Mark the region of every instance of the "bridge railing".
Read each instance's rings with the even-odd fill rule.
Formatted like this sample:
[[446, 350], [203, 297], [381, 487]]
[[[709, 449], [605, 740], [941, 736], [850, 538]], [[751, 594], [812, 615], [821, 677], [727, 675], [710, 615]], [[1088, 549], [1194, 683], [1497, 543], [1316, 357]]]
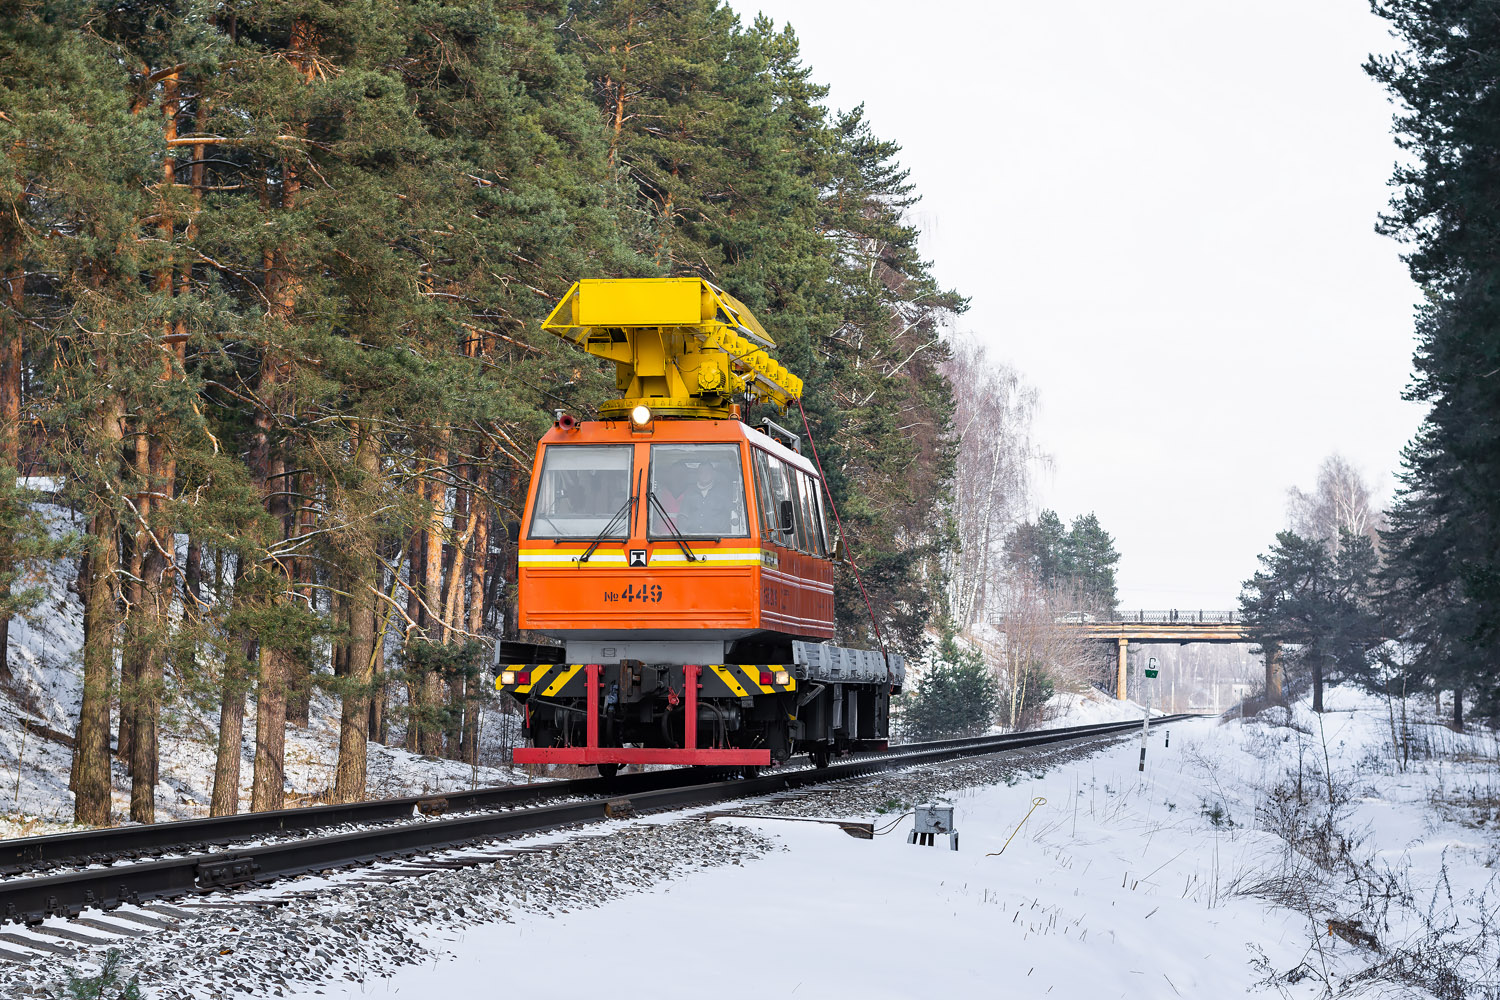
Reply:
[[1244, 617], [1240, 612], [1232, 610], [1224, 611], [1170, 609], [1153, 611], [1141, 610], [1133, 612], [1118, 612], [1113, 616], [1096, 615], [1095, 620], [1100, 623], [1172, 623], [1195, 624], [1244, 624]]
[[[1234, 610], [1168, 609], [1164, 610], [1139, 610], [1131, 611], [1119, 610], [1113, 613], [1075, 611], [1059, 612], [1052, 617], [1055, 622], [1063, 624], [1094, 625], [1127, 624], [1197, 624], [1214, 625], [1245, 624], [1243, 614]], [[995, 612], [990, 615], [990, 624], [1003, 625], [1007, 617], [1004, 612]]]

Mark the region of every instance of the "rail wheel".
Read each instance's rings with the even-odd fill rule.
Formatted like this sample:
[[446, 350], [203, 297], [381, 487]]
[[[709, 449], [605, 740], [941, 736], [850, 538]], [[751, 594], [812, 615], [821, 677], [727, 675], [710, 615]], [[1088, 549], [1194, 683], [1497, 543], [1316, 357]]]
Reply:
[[756, 765], [745, 765], [740, 770], [740, 778], [748, 780], [758, 777], [762, 768]]
[[596, 766], [602, 779], [609, 781], [615, 778], [618, 773], [621, 766], [619, 763], [601, 763]]
[[825, 743], [819, 743], [813, 745], [809, 750], [809, 756], [815, 768], [821, 769], [829, 767], [831, 757], [831, 753], [829, 745]]

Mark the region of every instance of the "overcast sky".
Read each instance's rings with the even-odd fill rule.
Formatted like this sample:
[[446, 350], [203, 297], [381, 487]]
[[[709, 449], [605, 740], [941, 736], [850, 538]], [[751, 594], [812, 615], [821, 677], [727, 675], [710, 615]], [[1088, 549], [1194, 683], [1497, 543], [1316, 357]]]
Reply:
[[990, 2], [859, 0], [731, 0], [746, 22], [758, 11], [795, 27], [816, 79], [831, 86], [834, 108], [864, 103], [876, 132], [899, 143], [923, 199], [915, 213], [939, 279], [972, 298], [958, 325], [1020, 371], [1041, 393], [1039, 436], [1054, 465], [1038, 479], [1038, 502], [1069, 517], [1093, 509], [1117, 541], [1121, 600], [1130, 608], [1228, 608], [1284, 520], [1286, 490], [1311, 487], [1323, 456], [1338, 450], [1366, 473], [1386, 501], [1403, 447], [1423, 411], [1399, 398], [1410, 377], [1415, 289], [1400, 261], [1401, 246], [1373, 231], [1396, 155], [1387, 96], [1359, 67], [1371, 51], [1390, 51], [1393, 42], [1364, 0], [994, 0]]

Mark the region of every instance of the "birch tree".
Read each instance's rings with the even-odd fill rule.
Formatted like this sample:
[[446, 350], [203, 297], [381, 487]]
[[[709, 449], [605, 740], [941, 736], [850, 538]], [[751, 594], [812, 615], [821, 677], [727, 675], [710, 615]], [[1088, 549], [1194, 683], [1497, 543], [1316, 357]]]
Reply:
[[954, 401], [953, 429], [959, 443], [952, 506], [958, 544], [947, 565], [948, 606], [955, 621], [962, 629], [976, 624], [1000, 603], [1006, 573], [1005, 540], [1029, 510], [1032, 469], [1043, 459], [1032, 438], [1032, 423], [1038, 396], [1014, 368], [990, 358], [985, 347], [973, 337], [958, 338], [943, 369], [952, 386]]
[[1314, 488], [1308, 493], [1294, 486], [1288, 490], [1287, 515], [1290, 530], [1301, 537], [1321, 540], [1328, 546], [1331, 555], [1337, 555], [1342, 531], [1367, 538], [1379, 548], [1379, 530], [1384, 526], [1384, 518], [1374, 504], [1372, 488], [1361, 472], [1339, 453], [1326, 456], [1321, 464]]

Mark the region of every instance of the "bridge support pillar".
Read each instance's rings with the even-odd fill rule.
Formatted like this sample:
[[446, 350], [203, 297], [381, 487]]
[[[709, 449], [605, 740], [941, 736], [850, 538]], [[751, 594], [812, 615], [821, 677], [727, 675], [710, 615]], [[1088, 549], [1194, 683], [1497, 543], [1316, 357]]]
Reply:
[[1266, 675], [1266, 693], [1268, 701], [1279, 704], [1283, 699], [1283, 671], [1281, 659], [1281, 647], [1279, 642], [1268, 642], [1263, 645], [1263, 651]]
[[1117, 688], [1117, 698], [1122, 701], [1127, 700], [1127, 657], [1129, 640], [1124, 638], [1117, 639], [1118, 651]]

